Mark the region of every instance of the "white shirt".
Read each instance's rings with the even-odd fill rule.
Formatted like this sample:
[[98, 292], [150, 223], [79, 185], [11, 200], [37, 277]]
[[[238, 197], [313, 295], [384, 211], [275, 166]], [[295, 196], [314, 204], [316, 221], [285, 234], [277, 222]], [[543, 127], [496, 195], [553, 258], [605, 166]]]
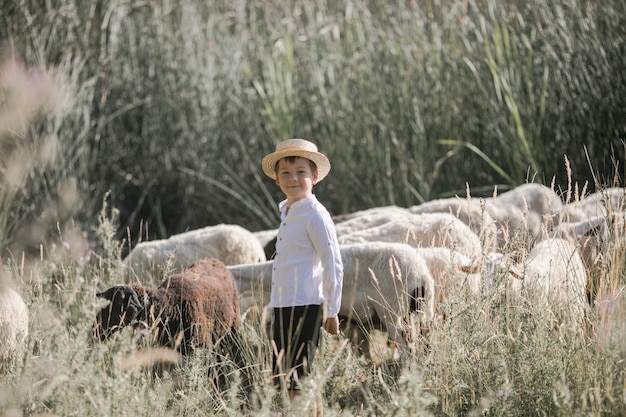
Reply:
[[282, 201], [279, 205], [281, 216], [281, 223], [277, 232], [276, 253], [273, 263], [270, 307], [280, 307], [324, 304], [325, 317], [337, 317], [340, 308], [343, 278], [343, 266], [334, 224], [328, 211], [312, 194], [310, 197], [297, 201], [290, 206], [287, 214], [287, 200]]

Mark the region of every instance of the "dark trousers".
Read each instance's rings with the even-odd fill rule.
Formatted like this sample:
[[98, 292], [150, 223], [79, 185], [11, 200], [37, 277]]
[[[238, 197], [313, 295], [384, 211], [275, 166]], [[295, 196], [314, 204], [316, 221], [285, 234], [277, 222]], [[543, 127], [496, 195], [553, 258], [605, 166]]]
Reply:
[[288, 390], [296, 390], [301, 388], [300, 381], [303, 376], [309, 374], [311, 370], [310, 365], [314, 358], [319, 342], [320, 331], [322, 318], [322, 309], [320, 305], [307, 305], [290, 307], [274, 308], [274, 314], [272, 328], [274, 345], [273, 354], [273, 371], [274, 383], [280, 387], [283, 377]]

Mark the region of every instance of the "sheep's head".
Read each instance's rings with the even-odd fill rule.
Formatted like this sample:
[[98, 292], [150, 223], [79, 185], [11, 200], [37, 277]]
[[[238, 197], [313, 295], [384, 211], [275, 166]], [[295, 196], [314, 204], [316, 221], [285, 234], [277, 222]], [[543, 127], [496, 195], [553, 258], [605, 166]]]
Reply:
[[101, 342], [117, 331], [130, 324], [137, 318], [138, 314], [143, 307], [135, 290], [130, 285], [119, 285], [110, 288], [103, 292], [96, 293], [96, 296], [111, 301], [108, 305], [102, 308], [96, 317], [96, 322], [94, 326], [94, 334]]
[[485, 257], [483, 278], [485, 285], [485, 289], [489, 292], [495, 291], [504, 284], [504, 288], [513, 289], [515, 292], [519, 287], [524, 277], [524, 270], [518, 264], [514, 264], [513, 260], [509, 256], [496, 252], [491, 252]]

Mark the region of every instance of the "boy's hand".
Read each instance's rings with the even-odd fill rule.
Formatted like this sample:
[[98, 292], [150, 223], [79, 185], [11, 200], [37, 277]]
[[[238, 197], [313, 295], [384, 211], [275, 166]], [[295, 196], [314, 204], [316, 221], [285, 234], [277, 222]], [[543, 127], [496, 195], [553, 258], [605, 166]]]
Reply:
[[326, 318], [324, 322], [323, 328], [325, 330], [332, 335], [335, 335], [339, 334], [339, 322], [338, 317], [335, 317], [331, 318]]

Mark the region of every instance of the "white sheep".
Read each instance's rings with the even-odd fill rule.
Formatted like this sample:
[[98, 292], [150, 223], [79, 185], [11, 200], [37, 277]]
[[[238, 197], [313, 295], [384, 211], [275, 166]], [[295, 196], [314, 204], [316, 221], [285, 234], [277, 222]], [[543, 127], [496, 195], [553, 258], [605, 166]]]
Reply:
[[562, 223], [572, 223], [585, 220], [591, 217], [594, 217], [601, 213], [597, 205], [597, 200], [594, 198], [587, 201], [586, 197], [582, 196], [582, 197], [566, 203], [558, 210], [553, 215], [549, 222], [546, 222], [546, 227], [548, 231]]
[[449, 213], [457, 217], [471, 228], [479, 237], [482, 245], [485, 249], [488, 252], [496, 249], [497, 237], [498, 230], [495, 221], [486, 208], [486, 201], [481, 198], [469, 198], [451, 197], [432, 200], [422, 204], [413, 206], [408, 209], [412, 214], [435, 213], [440, 212]]
[[614, 261], [611, 256], [624, 250], [626, 243], [626, 211], [615, 211], [604, 215], [596, 216], [575, 222], [564, 222], [557, 225], [553, 230], [549, 232], [549, 236], [568, 239], [576, 243], [579, 248], [588, 275], [587, 290], [589, 301], [593, 302], [603, 276]]
[[275, 252], [276, 237], [279, 229], [267, 229], [269, 230], [264, 230], [252, 232], [252, 233], [257, 239], [260, 243], [264, 249], [265, 256], [265, 260], [273, 259]]
[[337, 236], [347, 235], [354, 232], [374, 227], [404, 218], [412, 214], [407, 211], [399, 211], [393, 208], [392, 210], [372, 211], [349, 219], [336, 224], [336, 230]]
[[581, 199], [579, 208], [586, 213], [587, 217], [605, 216], [613, 212], [618, 212], [626, 210], [626, 189], [619, 187], [610, 187], [605, 189], [601, 189]]
[[456, 251], [446, 247], [421, 247], [417, 249], [419, 255], [424, 259], [433, 278], [435, 283], [435, 313], [437, 317], [445, 318], [446, 314], [443, 310], [444, 305], [448, 302], [454, 302], [454, 300], [459, 300], [465, 304], [471, 303], [474, 298], [480, 296], [481, 286], [481, 263], [474, 262], [464, 255]]
[[258, 263], [235, 265], [227, 266], [227, 269], [233, 274], [240, 298], [240, 308], [243, 316], [252, 308], [257, 307], [262, 308], [269, 304], [271, 291], [272, 279], [272, 271], [273, 261], [269, 260], [264, 262]]
[[360, 210], [349, 213], [337, 215], [333, 216], [333, 220], [336, 225], [352, 219], [364, 216], [373, 216], [381, 214], [388, 215], [393, 215], [402, 216], [410, 214], [406, 208], [401, 207], [394, 205], [390, 205], [386, 206], [376, 207]]
[[569, 239], [577, 243], [580, 249], [584, 261], [589, 271], [593, 271], [593, 266], [596, 264], [602, 244], [602, 240], [607, 237], [604, 232], [607, 219], [603, 216], [597, 216], [574, 222], [563, 222], [559, 224], [547, 234], [547, 238], [558, 238]]
[[162, 274], [166, 265], [171, 265], [171, 269], [166, 273], [180, 272], [199, 259], [206, 258], [216, 259], [228, 265], [255, 263], [266, 261], [264, 249], [257, 238], [249, 230], [237, 225], [219, 224], [171, 236], [170, 238], [143, 242], [139, 243], [124, 260], [123, 264], [125, 268], [129, 269], [130, 277], [151, 278]]
[[567, 203], [562, 206], [560, 210], [556, 211], [551, 222], [556, 226], [562, 223], [574, 223], [597, 217], [606, 216], [614, 212], [618, 212], [626, 210], [626, 188], [611, 187], [599, 190], [587, 196]]
[[496, 205], [491, 201], [487, 201], [487, 209], [495, 222], [497, 230], [497, 249], [518, 255], [521, 253], [527, 253], [530, 247], [542, 236], [543, 230], [543, 223], [539, 214], [533, 211], [524, 211], [513, 205], [506, 205], [502, 204]]
[[[359, 331], [362, 326], [366, 328], [379, 328], [388, 332], [389, 338], [399, 346], [406, 347], [408, 334], [405, 330], [405, 321], [411, 311], [418, 310], [420, 323], [426, 326], [434, 318], [435, 283], [426, 263], [413, 247], [399, 243], [373, 242], [340, 247], [344, 270], [342, 298], [339, 315], [345, 319], [347, 323], [358, 323], [350, 329]], [[254, 305], [261, 307], [268, 304], [271, 288], [271, 279], [272, 261], [258, 264], [229, 266], [228, 268], [235, 277], [240, 295], [240, 305], [243, 312]], [[358, 344], [362, 343], [363, 339], [358, 331], [352, 341]]]
[[537, 183], [528, 183], [516, 187], [502, 194], [487, 199], [487, 209], [498, 225], [498, 240], [500, 249], [505, 249], [509, 252], [521, 251], [526, 252], [542, 234], [544, 219], [551, 219], [555, 213], [562, 209], [563, 203], [560, 197], [552, 188]]
[[[423, 333], [434, 317], [435, 283], [426, 262], [413, 247], [400, 243], [372, 242], [341, 247], [342, 258], [344, 267], [344, 284], [340, 314], [350, 322], [358, 324], [357, 329], [379, 326], [400, 349], [401, 354], [406, 352], [407, 338], [411, 336], [405, 324], [411, 312], [420, 311], [419, 322]], [[363, 340], [357, 332], [357, 342]]]
[[491, 254], [487, 259], [485, 280], [489, 289], [494, 289], [498, 273], [504, 271], [508, 272], [508, 289], [514, 295], [523, 297], [537, 305], [539, 309], [545, 313], [545, 317], [555, 319], [559, 323], [579, 328], [583, 325], [588, 308], [586, 293], [587, 277], [583, 262], [576, 246], [570, 240], [555, 238], [548, 238], [537, 243], [530, 252], [528, 258], [521, 263], [513, 264], [502, 254]]
[[562, 207], [563, 203], [561, 197], [551, 188], [541, 184], [533, 183], [527, 183], [518, 186], [504, 193], [498, 195], [493, 199], [495, 205], [507, 206], [511, 205], [516, 207], [523, 212], [529, 211], [537, 213], [542, 217], [545, 215], [551, 215]]
[[15, 363], [20, 347], [28, 335], [29, 330], [28, 323], [29, 316], [27, 306], [19, 293], [12, 288], [6, 280], [0, 277], [0, 373], [9, 368]]
[[338, 237], [339, 243], [343, 245], [377, 241], [386, 242], [406, 243], [415, 247], [440, 246], [451, 248], [473, 260], [482, 258], [482, 247], [479, 237], [464, 223], [452, 214], [446, 213], [425, 213], [421, 214], [414, 214], [401, 219], [374, 227]]

